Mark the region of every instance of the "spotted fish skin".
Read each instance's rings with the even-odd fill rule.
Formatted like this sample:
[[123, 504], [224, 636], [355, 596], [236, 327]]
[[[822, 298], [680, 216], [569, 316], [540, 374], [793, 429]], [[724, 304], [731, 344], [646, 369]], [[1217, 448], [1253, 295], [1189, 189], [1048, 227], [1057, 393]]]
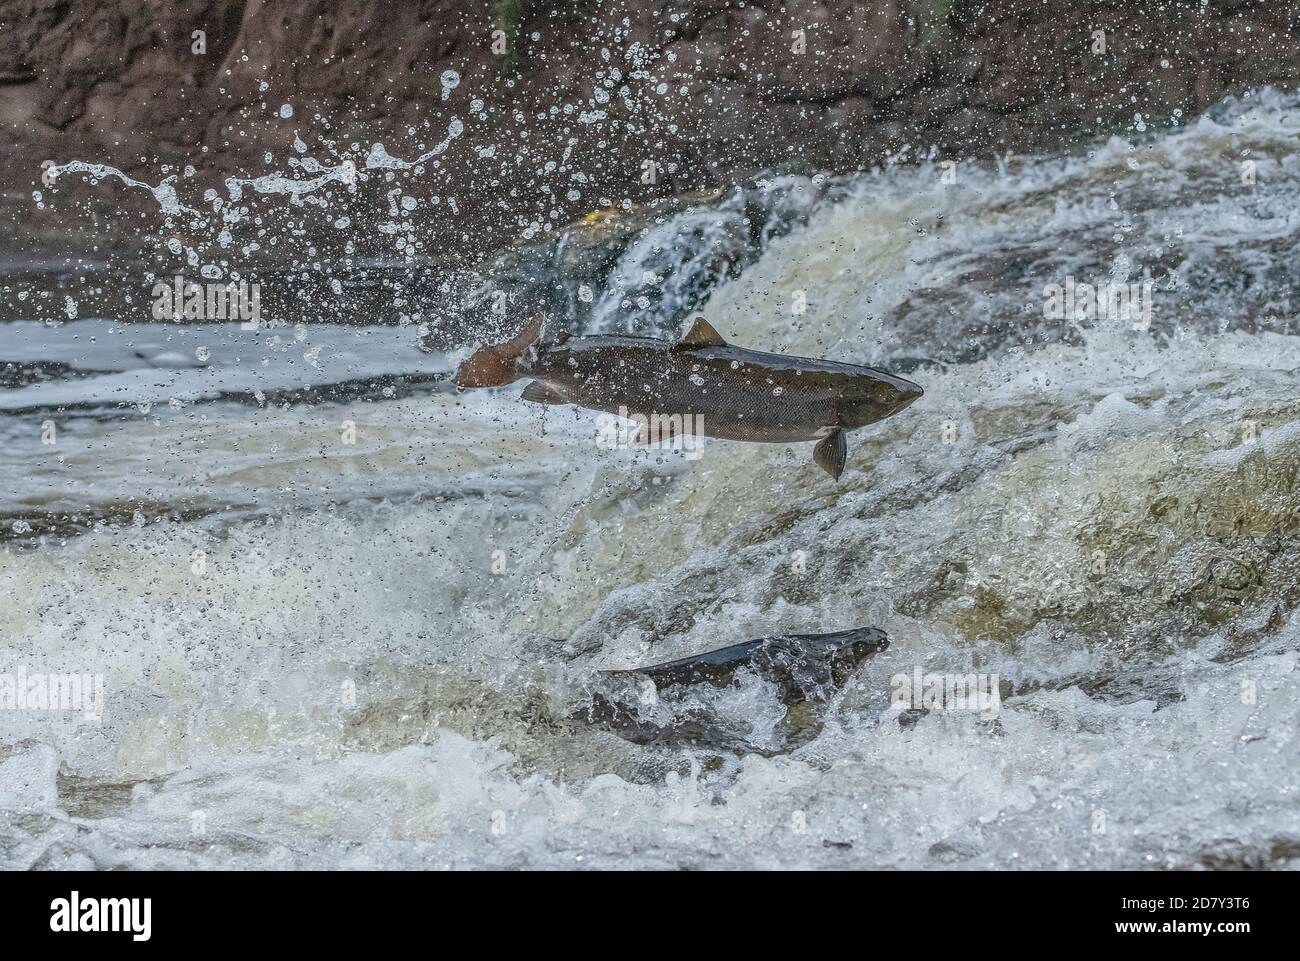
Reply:
[[599, 336], [540, 341], [540, 318], [509, 343], [476, 351], [456, 372], [460, 386], [499, 386], [527, 376], [532, 379], [522, 399], [545, 404], [570, 404], [636, 419], [657, 433], [668, 428], [729, 440], [779, 443], [818, 441], [814, 460], [837, 479], [848, 455], [844, 432], [867, 426], [903, 410], [924, 393], [917, 384], [878, 368], [756, 351], [727, 344], [703, 318], [697, 318], [689, 333], [678, 343], [646, 338]]
[[557, 401], [615, 414], [698, 416], [704, 435], [738, 441], [785, 443], [823, 439], [832, 429], [857, 429], [894, 414], [921, 395], [919, 386], [875, 368], [761, 352], [733, 346], [684, 347], [657, 340], [627, 337], [585, 337], [540, 347], [525, 373], [552, 390]]

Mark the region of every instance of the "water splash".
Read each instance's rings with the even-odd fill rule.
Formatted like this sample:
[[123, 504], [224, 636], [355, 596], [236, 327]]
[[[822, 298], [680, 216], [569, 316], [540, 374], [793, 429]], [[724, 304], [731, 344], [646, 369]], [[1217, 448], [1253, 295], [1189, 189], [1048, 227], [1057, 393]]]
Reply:
[[412, 161], [406, 161], [390, 156], [382, 143], [373, 144], [366, 157], [365, 165], [367, 169], [400, 170], [408, 170], [416, 168], [446, 151], [453, 141], [464, 133], [464, 124], [458, 118], [451, 118], [445, 138], [431, 149]]
[[72, 161], [54, 165], [48, 168], [50, 178], [56, 178], [66, 173], [86, 173], [97, 180], [113, 177], [130, 187], [148, 191], [157, 202], [161, 211], [169, 216], [186, 213], [196, 216], [202, 216], [198, 211], [181, 203], [174, 185], [176, 175], [168, 175], [156, 186], [129, 176], [118, 169], [107, 164], [78, 161]]
[[[40, 498], [91, 499], [97, 476], [116, 478], [119, 514], [55, 549], [0, 555], [0, 630], [7, 660], [103, 667], [109, 707], [95, 738], [61, 720], [3, 713], [1, 780], [30, 786], [0, 795], [6, 865], [165, 866], [612, 866], [1141, 867], [1287, 866], [1300, 836], [1294, 715], [1300, 692], [1300, 628], [1294, 607], [1300, 440], [1295, 399], [1297, 249], [1300, 99], [1265, 92], [1136, 143], [1116, 139], [1079, 153], [962, 169], [953, 185], [927, 160], [827, 182], [796, 229], [771, 237], [744, 269], [708, 284], [704, 312], [736, 343], [859, 360], [923, 359], [924, 398], [902, 415], [855, 434], [842, 484], [830, 486], [803, 446], [716, 444], [699, 463], [595, 447], [595, 419], [568, 409], [528, 407], [508, 391], [230, 407], [205, 393], [202, 368], [185, 372], [194, 393], [120, 423], [74, 418], [51, 457], [24, 414], [4, 420], [4, 445], [27, 465], [12, 484], [34, 519]], [[570, 717], [593, 670], [672, 658], [775, 632], [852, 627], [879, 615], [894, 643], [856, 676], [805, 745], [783, 757], [646, 750], [584, 728]], [[1149, 331], [1111, 325], [1043, 327], [1042, 285], [1065, 277], [1163, 277], [1176, 275]], [[650, 227], [609, 284], [574, 282], [578, 303], [636, 302], [638, 269], [715, 277], [715, 222], [698, 210]], [[888, 704], [892, 675], [925, 670], [997, 672], [1009, 684], [997, 722], [940, 714], [904, 718]], [[143, 464], [153, 491], [194, 490], [275, 507], [215, 529], [131, 499]], [[39, 327], [14, 390], [74, 397], [71, 367], [105, 357], [69, 329], [60, 356], [42, 357]], [[768, 691], [742, 678], [731, 718], [761, 741], [778, 718]], [[254, 347], [161, 328], [158, 352], [204, 344], [229, 375]], [[557, 248], [537, 247], [537, 285], [555, 280]], [[287, 380], [309, 365], [298, 345], [283, 344]], [[196, 846], [190, 817], [207, 811], [211, 834]], [[1242, 156], [1256, 159], [1257, 184], [1240, 182]], [[129, 331], [111, 346], [130, 358]]]

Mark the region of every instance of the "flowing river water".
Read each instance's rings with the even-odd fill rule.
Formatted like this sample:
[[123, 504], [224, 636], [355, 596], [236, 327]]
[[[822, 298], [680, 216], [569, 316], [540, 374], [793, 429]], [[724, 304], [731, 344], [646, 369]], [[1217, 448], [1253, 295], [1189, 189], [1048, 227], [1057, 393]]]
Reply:
[[[905, 369], [927, 393], [901, 415], [851, 435], [847, 469], [837, 485], [812, 464], [811, 445], [706, 444], [698, 457], [598, 445], [596, 414], [522, 404], [518, 388], [458, 393], [445, 382], [458, 354], [421, 350], [413, 326], [124, 323], [92, 318], [0, 324], [0, 670], [103, 675], [102, 718], [71, 711], [0, 709], [0, 864], [4, 867], [1180, 867], [1279, 866], [1300, 857], [1300, 540], [1300, 411], [1296, 371], [1300, 364], [1300, 99], [1262, 90], [1160, 131], [1136, 131], [1059, 155], [946, 167], [936, 158], [906, 158], [868, 175], [790, 182], [805, 202], [796, 222], [723, 271], [700, 252], [723, 243], [738, 213], [724, 205], [694, 207], [662, 222], [624, 253], [607, 289], [583, 293], [583, 325], [677, 336], [696, 311], [739, 346]], [[597, 671], [677, 658], [768, 634], [837, 630], [882, 625], [892, 646], [863, 666], [797, 739], [768, 681], [742, 670], [734, 687], [689, 692], [729, 734], [722, 746], [640, 745], [580, 720]], [[916, 671], [996, 675], [1001, 704], [990, 712], [901, 710], [890, 694]], [[1045, 318], [1047, 287], [1150, 282], [1150, 316]], [[632, 291], [651, 260], [656, 297]]]

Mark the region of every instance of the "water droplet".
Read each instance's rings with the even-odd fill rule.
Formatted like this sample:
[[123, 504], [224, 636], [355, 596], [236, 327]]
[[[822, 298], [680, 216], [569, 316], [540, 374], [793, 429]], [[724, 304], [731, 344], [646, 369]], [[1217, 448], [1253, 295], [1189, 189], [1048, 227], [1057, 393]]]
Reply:
[[442, 88], [442, 99], [447, 100], [451, 92], [460, 84], [460, 75], [454, 70], [448, 69], [441, 74], [440, 80]]

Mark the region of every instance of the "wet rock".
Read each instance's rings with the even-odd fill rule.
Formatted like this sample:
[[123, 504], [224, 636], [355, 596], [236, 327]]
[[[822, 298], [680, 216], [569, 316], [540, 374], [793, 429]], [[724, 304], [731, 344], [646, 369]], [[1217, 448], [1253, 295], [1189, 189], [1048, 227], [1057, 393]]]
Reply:
[[755, 261], [772, 241], [805, 223], [823, 193], [823, 181], [800, 175], [770, 175], [749, 180], [724, 193], [684, 195], [665, 202], [623, 210], [597, 211], [548, 240], [506, 251], [486, 269], [484, 279], [467, 295], [465, 311], [431, 324], [423, 342], [426, 349], [442, 350], [510, 336], [532, 310], [544, 311], [558, 328], [575, 333], [629, 333], [666, 336], [719, 285]]
[[[378, 17], [360, 0], [311, 0], [292, 19], [274, 6], [205, 0], [155, 10], [86, 0], [24, 0], [0, 28], [0, 143], [15, 156], [103, 159], [139, 176], [202, 159], [211, 183], [260, 171], [266, 152], [283, 152], [304, 117], [329, 117], [339, 138], [415, 148], [453, 118], [470, 118], [462, 147], [437, 158], [438, 176], [457, 186], [458, 217], [421, 219], [450, 262], [477, 259], [521, 238], [527, 224], [570, 222], [606, 198], [637, 203], [736, 182], [764, 168], [800, 160], [819, 168], [853, 169], [876, 162], [903, 143], [981, 154], [1056, 143], [1097, 122], [1110, 126], [1130, 121], [1134, 108], [1125, 89], [1145, 90], [1142, 109], [1154, 115], [1191, 114], [1232, 91], [1300, 80], [1300, 50], [1285, 5], [1169, 5], [1148, 11], [1097, 0], [1081, 4], [1027, 5], [1010, 0], [964, 5], [901, 0], [880, 4], [827, 0], [769, 10], [704, 0], [677, 4], [671, 24], [660, 5], [617, 0], [592, 7], [510, 4], [508, 52], [495, 54], [489, 40], [506, 15], [500, 5], [397, 5]], [[58, 248], [63, 226], [49, 218], [10, 220], [6, 232]], [[589, 178], [576, 196], [537, 177], [545, 159], [560, 159]], [[594, 108], [594, 86], [613, 91], [602, 117], [582, 127], [551, 107]], [[29, 163], [0, 170], [0, 187], [25, 200], [35, 178]], [[147, 199], [128, 190], [93, 199], [104, 211], [144, 209]], [[1100, 23], [1111, 38], [1105, 55], [1091, 53], [1091, 32]], [[122, 148], [123, 130], [156, 148], [151, 156]], [[968, 105], [1009, 118], [992, 125], [979, 115], [952, 116]], [[266, 98], [294, 99], [295, 117], [283, 119]], [[451, 69], [461, 81], [445, 98], [438, 79]], [[645, 182], [642, 163], [663, 162], [663, 175]], [[205, 51], [192, 51], [194, 30], [204, 31]], [[617, 85], [600, 76], [612, 64], [621, 70]], [[864, 133], [866, 121], [894, 126]], [[617, 95], [623, 85], [630, 90], [630, 108]], [[477, 97], [496, 109], [474, 112]]]
[[950, 839], [945, 839], [931, 845], [927, 852], [930, 858], [942, 864], [957, 864], [978, 856], [982, 851], [976, 844]]

